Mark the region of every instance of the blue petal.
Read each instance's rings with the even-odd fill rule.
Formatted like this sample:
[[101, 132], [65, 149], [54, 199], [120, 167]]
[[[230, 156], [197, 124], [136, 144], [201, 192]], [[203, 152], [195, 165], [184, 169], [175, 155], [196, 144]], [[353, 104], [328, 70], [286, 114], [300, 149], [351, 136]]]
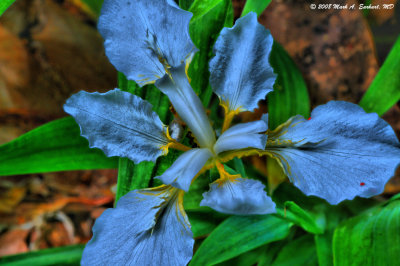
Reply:
[[[224, 151], [239, 149], [248, 148], [253, 148], [264, 149], [268, 137], [264, 134], [258, 134], [264, 132], [268, 129], [267, 120], [261, 120], [252, 122], [239, 124], [232, 127], [225, 131], [218, 139], [214, 147], [214, 151], [218, 154]], [[267, 119], [267, 115], [263, 117]]]
[[106, 210], [96, 221], [93, 230], [93, 236], [84, 249], [81, 262], [82, 265], [186, 265], [192, 257], [194, 240], [190, 228], [190, 224], [182, 206], [182, 194], [169, 186], [163, 186], [153, 189], [132, 191], [119, 200], [116, 208]]
[[260, 181], [249, 179], [238, 178], [234, 181], [226, 181], [221, 185], [216, 182], [210, 185], [210, 191], [203, 193], [203, 199], [200, 204], [200, 206], [208, 206], [219, 212], [230, 214], [240, 215], [266, 214], [275, 212], [275, 204], [272, 200], [266, 193], [264, 190], [265, 186]]
[[165, 94], [168, 96], [174, 108], [181, 118], [188, 126], [197, 140], [201, 147], [212, 148], [215, 142], [215, 135], [205, 111], [205, 110], [199, 98], [193, 90], [190, 85], [185, 72], [185, 66], [183, 63], [180, 67], [171, 69], [170, 74], [157, 81], [155, 85]]
[[231, 111], [240, 109], [252, 111], [258, 107], [258, 101], [264, 99], [267, 94], [272, 91], [276, 77], [269, 62], [269, 55], [271, 51], [273, 40], [270, 32], [257, 22], [257, 14], [251, 11], [249, 14], [237, 20], [233, 28], [224, 28], [221, 33], [214, 47], [214, 52], [216, 55], [210, 62], [210, 82], [214, 91]]
[[115, 156], [126, 157], [132, 160], [136, 163], [143, 161], [155, 161], [162, 153], [161, 147], [167, 144], [168, 141], [164, 133], [163, 124], [156, 113], [152, 111], [151, 104], [132, 94], [115, 89], [106, 93], [90, 93], [82, 91], [70, 97], [64, 106], [64, 110], [73, 116], [81, 128], [81, 135], [88, 139], [90, 147], [94, 147], [102, 149], [107, 156]]
[[383, 192], [385, 184], [393, 175], [396, 168], [400, 162], [400, 145], [391, 127], [375, 114], [368, 114], [360, 107], [352, 103], [333, 101], [318, 107], [312, 113], [309, 122], [300, 116], [294, 117], [269, 135], [266, 150], [273, 154], [279, 160], [290, 180], [307, 195], [314, 195], [325, 199], [333, 205], [347, 199], [352, 199], [356, 196], [369, 197], [379, 194]]
[[187, 151], [180, 156], [178, 158], [161, 176], [155, 177], [161, 180], [165, 184], [171, 185], [175, 187], [183, 190], [188, 191], [191, 183], [193, 179], [202, 168], [208, 160], [212, 155], [211, 151], [207, 148], [199, 149], [192, 149]]
[[111, 62], [118, 70], [126, 75], [128, 79], [136, 81], [141, 86], [150, 83], [164, 76], [167, 68], [178, 66], [187, 60], [191, 58], [192, 54], [197, 51], [189, 36], [189, 24], [192, 14], [179, 8], [175, 5], [171, 5], [171, 1], [163, 0], [152, 1], [150, 0], [105, 0], [103, 4], [98, 26], [99, 31], [105, 40], [105, 44], [106, 53]]

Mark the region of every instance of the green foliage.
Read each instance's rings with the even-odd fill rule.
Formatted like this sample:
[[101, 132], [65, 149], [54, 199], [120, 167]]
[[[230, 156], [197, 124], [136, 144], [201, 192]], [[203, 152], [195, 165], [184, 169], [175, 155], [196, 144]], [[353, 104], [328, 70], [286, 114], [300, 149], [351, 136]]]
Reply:
[[285, 238], [289, 233], [292, 224], [289, 222], [281, 219], [272, 215], [255, 215], [251, 216], [233, 216], [227, 219], [218, 226], [205, 240], [194, 255], [190, 265], [212, 265], [230, 259], [248, 251], [274, 241], [277, 241]]
[[245, 266], [259, 264], [260, 259], [268, 252], [268, 245], [264, 245], [262, 246], [244, 253], [234, 258], [221, 263], [216, 264], [219, 266], [229, 266], [233, 265], [240, 266]]
[[100, 13], [103, 2], [103, 0], [82, 0], [82, 2], [86, 4], [90, 9], [92, 11], [98, 16]]
[[189, 9], [192, 4], [194, 0], [179, 0], [179, 7], [185, 10], [189, 10]]
[[39, 266], [62, 265], [79, 265], [84, 245], [75, 245], [73, 246], [60, 247], [58, 248], [44, 249], [39, 251], [24, 253], [16, 255], [4, 257], [0, 258], [0, 265], [19, 266], [24, 266], [28, 265], [33, 266]]
[[399, 37], [390, 52], [382, 66], [360, 103], [360, 105], [364, 108], [366, 112], [375, 112], [381, 116], [400, 100], [400, 37]]
[[[371, 10], [369, 9], [363, 9], [362, 11], [364, 16], [367, 17], [370, 13]], [[372, 0], [363, 0], [365, 1], [361, 1], [359, 2], [364, 2], [364, 5], [368, 6], [368, 5], [372, 4]]]
[[332, 242], [332, 232], [326, 232], [325, 234], [319, 235], [315, 235], [314, 237], [317, 255], [318, 261], [318, 265], [323, 266], [329, 266], [333, 265], [333, 261]]
[[278, 213], [283, 217], [288, 220], [301, 227], [306, 231], [313, 234], [323, 234], [325, 223], [318, 223], [318, 219], [311, 213], [306, 211], [292, 201], [287, 201], [284, 205], [284, 210], [278, 208]]
[[118, 166], [118, 184], [117, 188], [116, 201], [128, 192], [134, 189], [138, 189], [147, 188], [150, 183], [152, 175], [152, 171], [154, 167], [154, 162], [142, 162], [136, 165], [130, 160], [126, 158], [120, 158]]
[[211, 169], [211, 170], [199, 176], [191, 185], [189, 190], [184, 196], [184, 204], [185, 210], [196, 210], [200, 208], [200, 206], [199, 205], [203, 197], [202, 198], [202, 193], [203, 193], [209, 189], [209, 183], [216, 178], [218, 174], [216, 170], [215, 169]]
[[234, 164], [234, 167], [237, 173], [241, 175], [243, 177], [247, 177], [246, 171], [242, 160], [238, 158], [234, 158], [233, 160]]
[[266, 9], [266, 7], [270, 4], [271, 0], [247, 0], [245, 4], [244, 8], [241, 15], [242, 17], [252, 11], [257, 13], [257, 16], [260, 16], [262, 12]]
[[117, 168], [118, 162], [118, 158], [107, 158], [101, 150], [97, 149], [90, 149], [87, 140], [80, 136], [80, 129], [72, 117], [68, 117], [53, 121], [37, 128], [0, 147], [0, 176], [10, 175], [25, 174], [48, 172], [72, 170], [97, 169]]
[[390, 201], [374, 208], [370, 209], [359, 215], [343, 222], [335, 231], [333, 239], [333, 243], [334, 265], [361, 265], [365, 266], [372, 265], [398, 265], [400, 250], [400, 199], [394, 199]]
[[142, 162], [138, 164], [134, 164], [133, 162], [126, 158], [120, 158], [118, 168], [118, 180], [117, 187], [116, 202], [121, 197], [127, 193], [132, 190], [150, 187], [153, 183], [158, 181], [151, 178], [160, 175], [175, 161], [178, 156], [178, 152], [174, 151], [170, 151], [170, 152], [167, 156], [159, 158], [156, 163], [150, 162]]
[[194, 210], [188, 210], [187, 212], [191, 225], [191, 229], [193, 233], [193, 237], [195, 238], [208, 235], [224, 220], [229, 216], [216, 212], [207, 207], [201, 207]]
[[1, 0], [0, 3], [0, 16], [6, 11], [8, 7], [12, 5], [15, 1], [16, 0]]
[[257, 265], [260, 266], [270, 266], [277, 256], [280, 251], [281, 250], [287, 245], [289, 241], [290, 240], [287, 240], [292, 238], [293, 232], [291, 232], [287, 238], [283, 240], [276, 242], [271, 243], [269, 244], [265, 247], [265, 251], [262, 253], [258, 259]]
[[304, 266], [313, 265], [317, 265], [317, 261], [316, 252], [314, 241], [312, 235], [305, 235], [290, 242], [281, 249], [276, 259], [272, 264], [274, 266], [285, 266], [300, 265]]
[[190, 36], [196, 46], [199, 50], [194, 57], [189, 67], [188, 74], [191, 79], [191, 85], [194, 90], [199, 96], [205, 106], [208, 106], [212, 95], [212, 90], [209, 84], [209, 79], [208, 62], [214, 55], [212, 51], [212, 48], [220, 32], [223, 27], [231, 27], [233, 23], [233, 12], [231, 0], [195, 0], [191, 5], [189, 11], [193, 13], [193, 17], [190, 22], [189, 29]]
[[270, 62], [273, 67], [275, 72], [278, 76], [274, 86], [274, 91], [267, 95], [268, 102], [269, 122], [270, 129], [273, 129], [285, 122], [291, 117], [298, 114], [302, 115], [307, 118], [310, 114], [310, 102], [307, 88], [301, 73], [293, 61], [281, 45], [276, 42], [274, 42], [270, 58]]

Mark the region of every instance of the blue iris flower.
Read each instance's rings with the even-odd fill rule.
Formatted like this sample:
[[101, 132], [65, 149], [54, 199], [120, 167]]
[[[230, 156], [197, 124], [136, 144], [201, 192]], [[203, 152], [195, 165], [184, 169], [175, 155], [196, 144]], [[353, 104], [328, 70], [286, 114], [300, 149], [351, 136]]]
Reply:
[[99, 21], [99, 30], [105, 40], [106, 54], [116, 68], [141, 86], [152, 83], [168, 97], [180, 118], [186, 123], [196, 140], [198, 147], [187, 147], [171, 137], [167, 128], [153, 110], [151, 104], [132, 94], [116, 89], [103, 94], [80, 92], [69, 98], [64, 106], [65, 111], [73, 116], [81, 128], [81, 134], [89, 140], [90, 146], [102, 149], [107, 156], [127, 157], [136, 163], [144, 161], [154, 161], [160, 156], [167, 154], [169, 149], [177, 149], [185, 152], [158, 178], [165, 184], [158, 187], [132, 191], [120, 199], [115, 208], [106, 210], [97, 220], [93, 228], [93, 237], [83, 251], [82, 265], [186, 265], [192, 257], [194, 242], [188, 219], [183, 207], [183, 196], [195, 179], [205, 170], [216, 167], [221, 177], [210, 185], [210, 190], [204, 194], [200, 205], [210, 207], [220, 212], [237, 215], [266, 214], [275, 212], [275, 205], [264, 189], [264, 185], [259, 181], [226, 173], [223, 164], [233, 158], [252, 155], [269, 156], [277, 160], [290, 180], [307, 195], [314, 195], [326, 199], [331, 205], [356, 196], [369, 197], [381, 193], [387, 180], [391, 177], [400, 161], [400, 145], [391, 127], [375, 114], [367, 114], [358, 106], [351, 103], [332, 101], [313, 110], [310, 121], [297, 115], [273, 131], [268, 130], [266, 114], [261, 120], [231, 126], [233, 117], [243, 111], [253, 111], [260, 100], [272, 91], [276, 77], [268, 60], [273, 41], [269, 31], [259, 24], [255, 13], [250, 13], [236, 22], [233, 28], [224, 28], [214, 47], [215, 56], [210, 62], [210, 83], [225, 110], [225, 117], [221, 134], [217, 137], [200, 100], [191, 87], [186, 70], [197, 50], [190, 38], [188, 28], [192, 14], [179, 8], [172, 0], [105, 0]]

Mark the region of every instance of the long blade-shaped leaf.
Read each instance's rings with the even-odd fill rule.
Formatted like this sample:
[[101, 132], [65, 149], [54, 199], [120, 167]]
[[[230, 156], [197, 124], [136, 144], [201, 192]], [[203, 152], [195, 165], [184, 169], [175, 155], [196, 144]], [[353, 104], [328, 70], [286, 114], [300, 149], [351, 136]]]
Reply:
[[334, 265], [398, 265], [399, 261], [400, 247], [400, 200], [391, 199], [384, 207], [380, 206], [369, 210], [360, 215], [350, 219], [341, 224], [335, 231], [333, 239], [333, 243]]
[[294, 202], [292, 201], [286, 201], [284, 207], [285, 205], [285, 210], [278, 209], [278, 213], [284, 217], [288, 220], [300, 226], [305, 230], [310, 233], [315, 234], [322, 234], [324, 230], [324, 224], [320, 224], [317, 222], [317, 218], [311, 213], [310, 213], [303, 209]]
[[208, 237], [199, 248], [195, 254], [190, 264], [191, 265], [211, 265], [222, 262], [265, 244], [285, 238], [289, 233], [292, 224], [286, 221], [271, 215], [258, 216], [232, 216], [219, 225]]
[[193, 2], [193, 0], [179, 0], [179, 4], [180, 8], [185, 9], [183, 10], [188, 10]]
[[90, 11], [94, 13], [94, 15], [98, 16], [100, 13], [101, 7], [103, 3], [103, 0], [82, 0], [82, 2], [88, 6], [90, 10]]
[[378, 73], [364, 96], [359, 104], [368, 112], [375, 112], [379, 115], [383, 115], [387, 111], [395, 104], [400, 100], [400, 36], [394, 45], [392, 49]]
[[309, 118], [310, 112], [310, 102], [307, 88], [301, 73], [293, 61], [281, 45], [274, 41], [270, 59], [271, 64], [278, 76], [274, 86], [274, 91], [267, 95], [268, 102], [269, 122], [269, 126], [271, 130], [275, 128], [286, 121], [291, 117], [299, 114]]
[[327, 233], [319, 235], [315, 235], [314, 238], [316, 249], [318, 260], [318, 264], [321, 266], [332, 266], [333, 264], [332, 240], [332, 234], [331, 232], [327, 232]]
[[290, 242], [281, 249], [276, 259], [272, 264], [274, 266], [281, 266], [300, 265], [304, 265], [308, 266], [317, 265], [317, 261], [316, 250], [313, 238], [311, 235], [304, 235]]
[[191, 229], [193, 233], [193, 238], [204, 236], [211, 233], [217, 226], [220, 223], [227, 218], [227, 216], [218, 212], [215, 212], [207, 208], [200, 208], [196, 210], [188, 210], [187, 212], [191, 225]]
[[101, 150], [97, 149], [90, 149], [87, 140], [80, 136], [80, 129], [72, 117], [68, 117], [53, 121], [37, 128], [0, 147], [0, 176], [60, 171], [75, 170], [98, 169], [117, 168], [118, 164], [118, 159], [114, 158], [107, 158]]
[[8, 7], [12, 5], [15, 1], [16, 0], [4, 0], [0, 1], [0, 16], [5, 12]]
[[258, 16], [260, 16], [262, 12], [266, 9], [266, 7], [270, 4], [271, 0], [247, 0], [245, 4], [244, 8], [241, 15], [242, 17], [252, 11], [257, 13]]
[[76, 245], [72, 246], [69, 246], [57, 248], [45, 249], [39, 251], [24, 253], [16, 255], [8, 256], [0, 258], [0, 265], [24, 266], [26, 265], [35, 266], [58, 265], [79, 265], [79, 264], [84, 246], [82, 245]]
[[230, 27], [233, 23], [233, 12], [231, 0], [195, 0], [191, 5], [189, 11], [194, 14], [189, 26], [190, 26], [189, 30], [191, 38], [199, 50], [194, 57], [190, 65], [188, 72], [189, 76], [192, 80], [191, 85], [197, 94], [198, 93], [204, 105], [208, 105], [212, 95], [212, 90], [208, 83], [210, 74], [208, 68], [208, 63], [212, 56], [213, 58], [212, 48], [216, 40], [219, 33], [223, 27]]

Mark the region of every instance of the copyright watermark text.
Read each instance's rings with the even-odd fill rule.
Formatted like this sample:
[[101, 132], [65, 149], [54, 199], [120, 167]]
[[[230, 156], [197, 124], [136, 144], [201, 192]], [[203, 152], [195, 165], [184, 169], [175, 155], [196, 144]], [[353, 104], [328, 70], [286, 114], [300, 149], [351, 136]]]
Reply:
[[313, 9], [320, 10], [324, 10], [335, 9], [339, 10], [344, 9], [354, 10], [359, 9], [359, 10], [370, 9], [372, 10], [377, 9], [392, 9], [394, 8], [394, 4], [378, 4], [374, 5], [368, 4], [370, 5], [360, 4], [350, 4], [352, 5], [346, 4], [310, 4], [310, 9], [315, 10]]

